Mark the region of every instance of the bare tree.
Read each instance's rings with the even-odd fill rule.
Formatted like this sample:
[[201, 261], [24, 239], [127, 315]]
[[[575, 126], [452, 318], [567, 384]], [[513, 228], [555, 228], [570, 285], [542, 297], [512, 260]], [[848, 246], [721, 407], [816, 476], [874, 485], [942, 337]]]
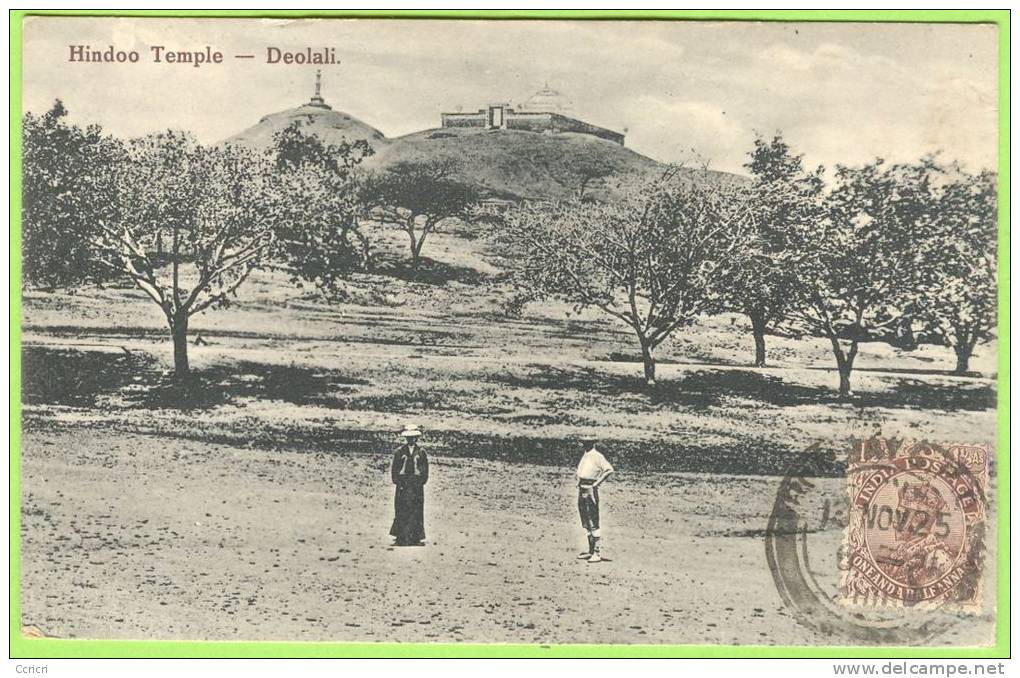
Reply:
[[506, 249], [516, 291], [513, 304], [517, 308], [540, 298], [560, 298], [573, 303], [576, 309], [593, 307], [633, 329], [640, 346], [646, 385], [656, 384], [655, 349], [677, 329], [689, 324], [714, 304], [714, 290], [741, 239], [737, 234], [747, 219], [735, 190], [722, 187], [706, 173], [682, 176], [675, 170], [651, 185], [633, 191], [620, 203], [525, 203], [504, 213], [497, 235]]

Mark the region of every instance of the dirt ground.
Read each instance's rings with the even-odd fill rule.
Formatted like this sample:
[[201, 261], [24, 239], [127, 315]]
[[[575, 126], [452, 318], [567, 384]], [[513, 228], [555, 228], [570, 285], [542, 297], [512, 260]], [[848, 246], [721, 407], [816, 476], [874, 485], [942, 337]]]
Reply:
[[[22, 621], [54, 636], [88, 638], [570, 643], [831, 644], [851, 641], [806, 629], [783, 604], [765, 562], [764, 530], [782, 471], [795, 455], [820, 442], [836, 453], [851, 435], [887, 434], [944, 441], [995, 442], [995, 345], [980, 346], [968, 377], [951, 375], [952, 351], [929, 345], [908, 353], [879, 343], [863, 345], [854, 374], [855, 400], [836, 400], [834, 360], [822, 340], [769, 336], [770, 367], [755, 370], [746, 322], [737, 316], [706, 318], [661, 348], [658, 388], [643, 388], [633, 337], [606, 319], [547, 303], [516, 319], [500, 314], [498, 274], [478, 241], [439, 235], [429, 242], [429, 283], [368, 276], [352, 281], [350, 301], [332, 306], [272, 275], [253, 275], [238, 305], [193, 318], [191, 356], [196, 380], [184, 389], [170, 380], [169, 343], [157, 309], [127, 288], [25, 294], [22, 365]], [[386, 470], [398, 430], [408, 421], [423, 426], [434, 470], [426, 496], [427, 546], [391, 548], [392, 490]], [[584, 544], [572, 485], [578, 433], [595, 429], [618, 472], [602, 492], [608, 563], [590, 565], [574, 557]], [[954, 618], [930, 644], [978, 646], [992, 641], [994, 612]], [[816, 577], [835, 591], [841, 529], [831, 526], [811, 536], [819, 554]], [[837, 466], [819, 461], [817, 483], [833, 496], [846, 496]]]
[[[763, 532], [779, 478], [621, 472], [606, 485], [602, 497], [608, 562], [590, 565], [574, 557], [585, 541], [576, 516], [570, 468], [434, 456], [426, 507], [428, 539], [425, 547], [393, 548], [387, 532], [393, 512], [387, 453], [350, 455], [295, 451], [280, 453], [92, 429], [31, 435], [23, 460], [23, 621], [60, 637], [433, 642], [798, 644], [839, 643], [841, 639], [808, 631], [781, 603], [765, 561]], [[991, 641], [992, 614], [961, 619], [931, 644], [983, 644]], [[835, 552], [842, 534], [835, 527], [822, 537]], [[838, 493], [842, 480], [824, 479]]]

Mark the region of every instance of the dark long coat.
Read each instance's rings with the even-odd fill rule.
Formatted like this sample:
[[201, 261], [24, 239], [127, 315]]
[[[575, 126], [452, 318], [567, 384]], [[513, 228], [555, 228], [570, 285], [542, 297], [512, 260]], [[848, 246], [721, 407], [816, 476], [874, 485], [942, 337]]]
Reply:
[[427, 456], [423, 449], [417, 446], [412, 450], [406, 443], [395, 452], [391, 467], [391, 478], [396, 487], [394, 503], [395, 515], [390, 532], [398, 544], [409, 545], [425, 540], [424, 519], [424, 487], [429, 477], [429, 465]]

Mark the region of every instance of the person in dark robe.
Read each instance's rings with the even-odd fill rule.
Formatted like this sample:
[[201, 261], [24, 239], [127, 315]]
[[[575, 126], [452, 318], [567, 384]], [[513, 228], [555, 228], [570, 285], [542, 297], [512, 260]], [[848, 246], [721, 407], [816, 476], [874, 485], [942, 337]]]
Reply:
[[396, 487], [394, 503], [395, 516], [389, 534], [395, 538], [395, 545], [402, 546], [421, 545], [425, 538], [424, 521], [424, 487], [429, 478], [429, 464], [426, 452], [418, 445], [421, 433], [417, 426], [410, 425], [402, 432], [405, 442], [394, 455], [391, 467], [391, 478]]

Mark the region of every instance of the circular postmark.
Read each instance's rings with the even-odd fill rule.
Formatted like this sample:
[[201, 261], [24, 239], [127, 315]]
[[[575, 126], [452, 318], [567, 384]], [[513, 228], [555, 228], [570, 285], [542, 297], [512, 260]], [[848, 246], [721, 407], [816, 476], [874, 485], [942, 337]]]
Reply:
[[822, 451], [817, 445], [792, 462], [781, 482], [766, 531], [766, 558], [780, 597], [801, 623], [830, 638], [865, 644], [917, 644], [943, 631], [960, 619], [958, 611], [978, 604], [985, 511], [984, 476], [987, 466], [987, 452], [977, 446], [942, 446], [893, 440], [852, 441], [845, 478], [819, 478], [814, 471]]

